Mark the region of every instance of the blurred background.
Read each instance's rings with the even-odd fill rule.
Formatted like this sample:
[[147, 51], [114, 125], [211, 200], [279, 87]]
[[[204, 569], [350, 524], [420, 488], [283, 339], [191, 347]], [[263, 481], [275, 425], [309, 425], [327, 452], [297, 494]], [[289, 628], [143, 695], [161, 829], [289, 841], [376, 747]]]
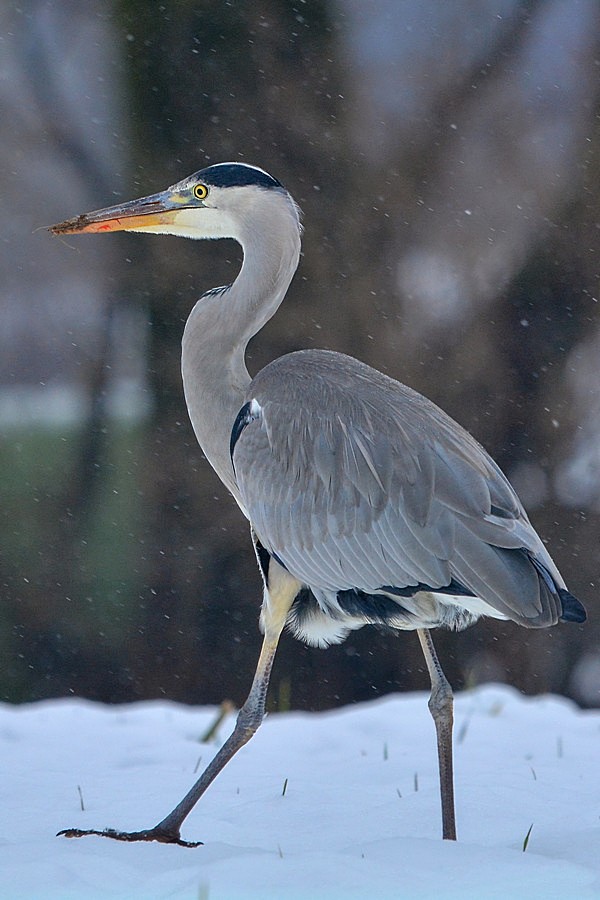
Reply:
[[[262, 166], [285, 184], [304, 210], [304, 257], [282, 310], [249, 347], [251, 373], [277, 355], [306, 346], [348, 351], [428, 395], [475, 434], [511, 478], [572, 590], [589, 608], [588, 624], [531, 632], [509, 623], [483, 622], [461, 634], [438, 632], [436, 641], [446, 672], [456, 688], [498, 679], [530, 693], [560, 691], [587, 706], [600, 705], [599, 588], [600, 571], [600, 4], [595, 0], [369, 0], [170, 0], [150, 4], [142, 0], [5, 0], [0, 10], [0, 193], [3, 209], [0, 249], [0, 699], [16, 702], [73, 694], [110, 702], [162, 697], [193, 703], [244, 701], [261, 643], [257, 623], [262, 592], [246, 523], [197, 447], [184, 405], [179, 369], [183, 323], [201, 292], [235, 278], [241, 253], [233, 242], [204, 243], [137, 235], [53, 237], [42, 227], [78, 213], [153, 192], [215, 161], [241, 160]], [[284, 637], [272, 679], [271, 708], [324, 708], [399, 690], [425, 689], [429, 685], [415, 634], [392, 636], [366, 628], [324, 653]]]

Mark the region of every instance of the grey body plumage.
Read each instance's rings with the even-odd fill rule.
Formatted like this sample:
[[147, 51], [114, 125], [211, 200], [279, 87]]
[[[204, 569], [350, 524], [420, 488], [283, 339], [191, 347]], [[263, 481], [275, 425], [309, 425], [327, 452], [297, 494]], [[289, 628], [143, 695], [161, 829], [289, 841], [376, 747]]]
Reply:
[[234, 284], [208, 291], [196, 304], [184, 328], [182, 360], [183, 384], [191, 421], [203, 452], [248, 519], [265, 590], [260, 618], [265, 638], [251, 690], [232, 734], [182, 801], [157, 825], [141, 832], [99, 832], [120, 840], [153, 840], [181, 843], [180, 826], [216, 775], [257, 729], [263, 717], [269, 676], [280, 634], [286, 625], [298, 638], [322, 646], [342, 640], [351, 630], [370, 624], [398, 630], [417, 630], [432, 683], [430, 706], [437, 732], [444, 838], [455, 839], [452, 763], [452, 692], [438, 661], [428, 629], [438, 626], [462, 629], [483, 615], [512, 620], [526, 627], [545, 627], [563, 621], [584, 622], [585, 610], [571, 594], [506, 478], [481, 446], [442, 410], [413, 390], [350, 357], [326, 351], [300, 351], [273, 361], [251, 380], [244, 361], [247, 343], [278, 310], [299, 262], [301, 229], [298, 206], [278, 181], [259, 168], [226, 162], [195, 173], [162, 193], [71, 219], [52, 228], [57, 233], [125, 230], [175, 234], [196, 239], [234, 238], [243, 246], [243, 264]]
[[[246, 396], [260, 409], [235, 441], [233, 458], [240, 497], [261, 544], [310, 590], [317, 603], [297, 604], [291, 611], [291, 627], [300, 638], [322, 645], [340, 640], [352, 629], [371, 623], [406, 629], [440, 626], [464, 628], [483, 614], [513, 620], [527, 627], [553, 626], [562, 615], [563, 580], [506, 478], [479, 444], [440, 409], [409, 388], [346, 355], [319, 350], [294, 352], [267, 365], [249, 385]], [[337, 594], [343, 592], [386, 595], [392, 602], [381, 606], [381, 615], [371, 600], [361, 613], [359, 603], [337, 603]], [[454, 582], [459, 590], [454, 595], [446, 590]], [[421, 586], [412, 596], [406, 588]]]

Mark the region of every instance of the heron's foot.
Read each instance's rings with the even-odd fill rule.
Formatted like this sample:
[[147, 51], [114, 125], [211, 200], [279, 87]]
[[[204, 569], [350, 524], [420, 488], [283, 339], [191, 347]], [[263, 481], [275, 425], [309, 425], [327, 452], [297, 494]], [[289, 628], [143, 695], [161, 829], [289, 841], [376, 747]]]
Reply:
[[186, 841], [181, 838], [179, 831], [172, 831], [158, 825], [151, 829], [134, 832], [125, 832], [109, 828], [103, 830], [87, 829], [65, 829], [58, 832], [56, 836], [63, 836], [69, 838], [77, 838], [92, 835], [104, 837], [120, 841], [128, 842], [153, 841], [172, 844], [190, 848], [194, 848], [204, 844], [200, 841]]

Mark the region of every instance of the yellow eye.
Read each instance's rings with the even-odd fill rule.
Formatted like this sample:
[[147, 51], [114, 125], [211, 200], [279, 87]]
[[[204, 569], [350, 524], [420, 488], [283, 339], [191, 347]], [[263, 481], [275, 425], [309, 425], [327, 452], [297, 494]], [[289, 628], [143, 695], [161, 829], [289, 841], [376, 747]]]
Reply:
[[196, 199], [201, 200], [205, 199], [208, 193], [208, 188], [203, 184], [199, 183], [194, 186], [193, 190], [193, 194]]

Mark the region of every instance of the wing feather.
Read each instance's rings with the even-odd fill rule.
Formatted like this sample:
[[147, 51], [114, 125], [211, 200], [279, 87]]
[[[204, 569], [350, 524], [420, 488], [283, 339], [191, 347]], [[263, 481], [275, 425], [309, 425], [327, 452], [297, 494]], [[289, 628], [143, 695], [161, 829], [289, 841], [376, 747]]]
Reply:
[[304, 351], [283, 357], [263, 369], [249, 386], [246, 400], [256, 400], [261, 413], [245, 426], [234, 447], [234, 464], [240, 494], [262, 545], [281, 560], [295, 577], [317, 592], [345, 590], [376, 591], [385, 585], [401, 588], [422, 584], [437, 589], [455, 580], [502, 614], [525, 624], [556, 620], [557, 610], [550, 588], [540, 586], [540, 575], [531, 559], [536, 559], [559, 588], [565, 585], [506, 478], [476, 441], [432, 403], [404, 386], [353, 359], [324, 351]]

